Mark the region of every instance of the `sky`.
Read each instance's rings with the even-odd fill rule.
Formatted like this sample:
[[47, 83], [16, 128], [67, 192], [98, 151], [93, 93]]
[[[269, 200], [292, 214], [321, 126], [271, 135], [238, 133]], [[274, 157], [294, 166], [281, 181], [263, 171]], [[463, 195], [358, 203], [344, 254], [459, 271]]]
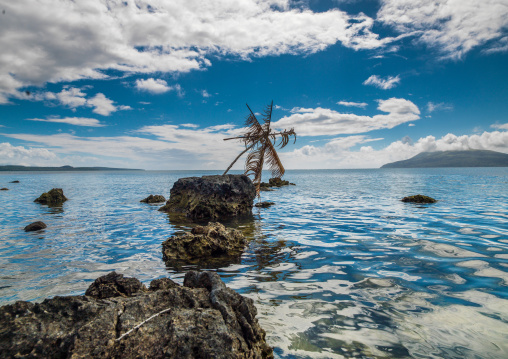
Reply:
[[[410, 158], [423, 151], [485, 149], [508, 153], [508, 0], [206, 0], [0, 0], [0, 165], [13, 164], [40, 166], [100, 166], [165, 170], [224, 170], [244, 148], [241, 142], [222, 140], [242, 134], [249, 107], [258, 115], [273, 101], [272, 124], [274, 131], [295, 128], [297, 143], [290, 142], [279, 154], [286, 169], [376, 168], [386, 163]], [[243, 169], [244, 162], [240, 159], [233, 169]]]

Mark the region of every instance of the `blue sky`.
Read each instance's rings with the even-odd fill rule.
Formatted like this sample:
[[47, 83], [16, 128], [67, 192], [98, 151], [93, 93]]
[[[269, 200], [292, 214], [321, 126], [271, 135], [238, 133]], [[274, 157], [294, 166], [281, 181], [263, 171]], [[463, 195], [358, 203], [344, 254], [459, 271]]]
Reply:
[[[508, 153], [508, 3], [504, 0], [359, 0], [297, 1], [275, 0], [146, 1], [56, 0], [0, 2], [0, 164], [102, 166], [154, 169], [225, 169], [242, 149], [242, 144], [221, 139], [241, 134], [248, 104], [257, 113], [274, 100], [273, 129], [294, 128], [299, 138], [280, 152], [285, 168], [373, 168], [392, 161], [410, 158], [421, 151], [487, 149]], [[234, 168], [242, 170], [242, 161]]]

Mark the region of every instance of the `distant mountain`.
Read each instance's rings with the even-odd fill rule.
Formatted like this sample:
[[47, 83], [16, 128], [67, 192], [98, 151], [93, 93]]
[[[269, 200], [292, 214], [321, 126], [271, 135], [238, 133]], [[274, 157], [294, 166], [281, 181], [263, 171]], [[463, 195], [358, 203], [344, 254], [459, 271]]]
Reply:
[[399, 161], [383, 165], [381, 168], [419, 168], [442, 167], [508, 167], [508, 154], [486, 150], [468, 150], [464, 151], [449, 151], [423, 152], [407, 160]]
[[59, 167], [39, 167], [31, 166], [9, 165], [0, 166], [0, 171], [129, 171], [127, 170], [136, 171], [143, 171], [140, 169], [113, 168], [105, 167], [73, 167], [68, 165]]

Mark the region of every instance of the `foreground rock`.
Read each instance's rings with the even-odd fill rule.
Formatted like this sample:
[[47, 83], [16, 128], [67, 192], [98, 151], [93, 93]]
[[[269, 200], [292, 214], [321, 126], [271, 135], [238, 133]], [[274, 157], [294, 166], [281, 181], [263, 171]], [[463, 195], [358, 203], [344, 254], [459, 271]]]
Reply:
[[148, 204], [165, 202], [166, 200], [164, 196], [160, 195], [149, 195], [148, 197], [140, 201], [140, 202], [144, 203], [148, 203]]
[[435, 203], [438, 201], [428, 196], [418, 194], [418, 195], [411, 196], [405, 197], [401, 200], [402, 202], [421, 203]]
[[[20, 301], [0, 308], [0, 357], [83, 358], [273, 358], [272, 349], [265, 343], [265, 333], [255, 318], [257, 311], [251, 299], [245, 297], [226, 287], [216, 273], [191, 271], [186, 274], [183, 287], [166, 278], [152, 281], [149, 291], [137, 279], [124, 277], [114, 272], [98, 279], [89, 289], [86, 296], [55, 297], [38, 304]], [[126, 280], [130, 290], [123, 290]]]
[[40, 221], [37, 221], [26, 226], [24, 229], [25, 232], [36, 231], [47, 228], [47, 226], [44, 222]]
[[54, 188], [49, 191], [50, 192], [44, 193], [40, 196], [40, 197], [33, 201], [41, 204], [45, 204], [51, 206], [57, 206], [63, 204], [63, 202], [67, 201], [67, 199], [64, 195], [62, 189], [58, 188]]
[[290, 185], [296, 185], [293, 183], [288, 182], [290, 181], [283, 180], [279, 178], [270, 178], [268, 183], [264, 182], [262, 182], [260, 186], [262, 190], [266, 190], [272, 187], [280, 187]]
[[275, 204], [274, 202], [266, 201], [262, 201], [264, 202], [259, 202], [255, 204], [255, 207], [264, 208], [268, 208]]
[[252, 213], [253, 201], [256, 195], [255, 187], [251, 180], [245, 175], [217, 175], [211, 176], [180, 178], [173, 186], [170, 192], [170, 198], [165, 205], [158, 210], [168, 212], [183, 213], [189, 218], [195, 220], [210, 219], [214, 220], [238, 216], [247, 215]]
[[240, 256], [247, 243], [246, 239], [239, 230], [228, 228], [219, 223], [214, 223], [210, 222], [207, 226], [197, 226], [192, 229], [190, 233], [175, 235], [162, 243], [163, 258], [168, 264], [172, 265], [205, 262], [221, 261]]

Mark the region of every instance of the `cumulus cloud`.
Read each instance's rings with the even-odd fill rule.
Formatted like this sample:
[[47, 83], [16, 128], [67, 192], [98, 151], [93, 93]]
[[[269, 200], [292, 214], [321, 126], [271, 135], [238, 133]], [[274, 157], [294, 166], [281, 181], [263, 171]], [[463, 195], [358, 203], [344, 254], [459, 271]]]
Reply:
[[508, 25], [508, 6], [504, 0], [437, 0], [433, 1], [423, 0], [382, 0], [382, 6], [377, 15], [377, 20], [393, 27], [401, 33], [414, 33], [418, 41], [435, 48], [442, 53], [443, 58], [458, 59], [472, 49], [481, 45], [487, 45], [491, 52], [508, 50], [507, 41], [505, 36]]
[[503, 130], [508, 130], [508, 123], [504, 123], [506, 124], [495, 124], [491, 125], [491, 127], [496, 129]]
[[24, 166], [33, 165], [43, 165], [49, 163], [54, 163], [58, 159], [55, 153], [45, 148], [26, 148], [22, 146], [14, 146], [9, 143], [3, 142], [5, 143], [0, 143], [0, 164], [5, 165], [26, 165]]
[[87, 99], [87, 94], [82, 89], [71, 87], [69, 88], [65, 88], [59, 93], [48, 92], [38, 93], [33, 95], [32, 99], [36, 101], [46, 101], [59, 103], [61, 105], [74, 109], [80, 107], [88, 107], [93, 108], [93, 112], [104, 116], [108, 116], [113, 112], [120, 110], [130, 110], [132, 107], [122, 105], [118, 106], [114, 105], [114, 101], [108, 98], [102, 93], [98, 93], [94, 96]]
[[[480, 134], [458, 136], [453, 134], [448, 134], [438, 139], [433, 136], [422, 137], [416, 141], [406, 137], [394, 142], [383, 148], [376, 150], [371, 146], [362, 144], [381, 139], [370, 139], [366, 136], [362, 135], [351, 136], [334, 139], [328, 142], [323, 146], [316, 146], [308, 145], [290, 152], [279, 154], [286, 168], [304, 169], [331, 168], [377, 168], [386, 163], [408, 159], [422, 152], [457, 150], [482, 149], [508, 153], [508, 132], [493, 131]], [[362, 146], [358, 149], [352, 149], [356, 146]]]
[[295, 108], [291, 111], [293, 114], [273, 123], [272, 126], [278, 129], [284, 129], [295, 128], [296, 133], [300, 136], [315, 136], [345, 134], [358, 134], [380, 129], [390, 129], [403, 123], [414, 121], [419, 119], [420, 112], [418, 108], [415, 104], [408, 100], [397, 98], [390, 98], [389, 100], [378, 100], [378, 110], [388, 113], [371, 116], [360, 116], [355, 114], [341, 113], [330, 109], [320, 108]]
[[56, 118], [40, 119], [36, 118], [28, 119], [27, 120], [31, 121], [48, 122], [59, 123], [63, 123], [80, 126], [97, 127], [101, 127], [106, 126], [96, 119], [91, 118], [71, 117], [67, 117], [65, 118]]
[[393, 88], [399, 84], [400, 83], [400, 79], [398, 75], [394, 77], [393, 76], [389, 76], [385, 78], [382, 78], [376, 75], [373, 75], [363, 82], [364, 85], [371, 85], [379, 88], [385, 90]]
[[352, 107], [365, 108], [368, 104], [364, 102], [354, 102], [340, 101], [336, 104], [348, 107]]
[[212, 96], [206, 91], [208, 90], [202, 90], [201, 93], [204, 98], [207, 98]]
[[149, 92], [153, 94], [160, 94], [176, 89], [173, 87], [168, 85], [165, 80], [159, 79], [150, 78], [148, 79], [137, 79], [135, 85], [138, 90], [143, 91]]
[[10, 16], [3, 16], [0, 25], [0, 49], [0, 102], [5, 103], [8, 97], [18, 95], [18, 88], [29, 85], [42, 85], [48, 82], [71, 81], [82, 79], [101, 79], [109, 77], [104, 70], [116, 70], [130, 74], [136, 73], [173, 72], [182, 73], [210, 66], [210, 55], [232, 55], [246, 60], [253, 57], [286, 54], [306, 54], [321, 51], [336, 43], [356, 50], [379, 48], [397, 39], [391, 38], [381, 38], [371, 31], [375, 20], [363, 14], [351, 15], [337, 9], [320, 12], [298, 7], [288, 0], [245, 0], [240, 2], [217, 0], [202, 2], [182, 0], [167, 1], [129, 0], [47, 0], [34, 6], [32, 0], [17, 0], [2, 5]]

